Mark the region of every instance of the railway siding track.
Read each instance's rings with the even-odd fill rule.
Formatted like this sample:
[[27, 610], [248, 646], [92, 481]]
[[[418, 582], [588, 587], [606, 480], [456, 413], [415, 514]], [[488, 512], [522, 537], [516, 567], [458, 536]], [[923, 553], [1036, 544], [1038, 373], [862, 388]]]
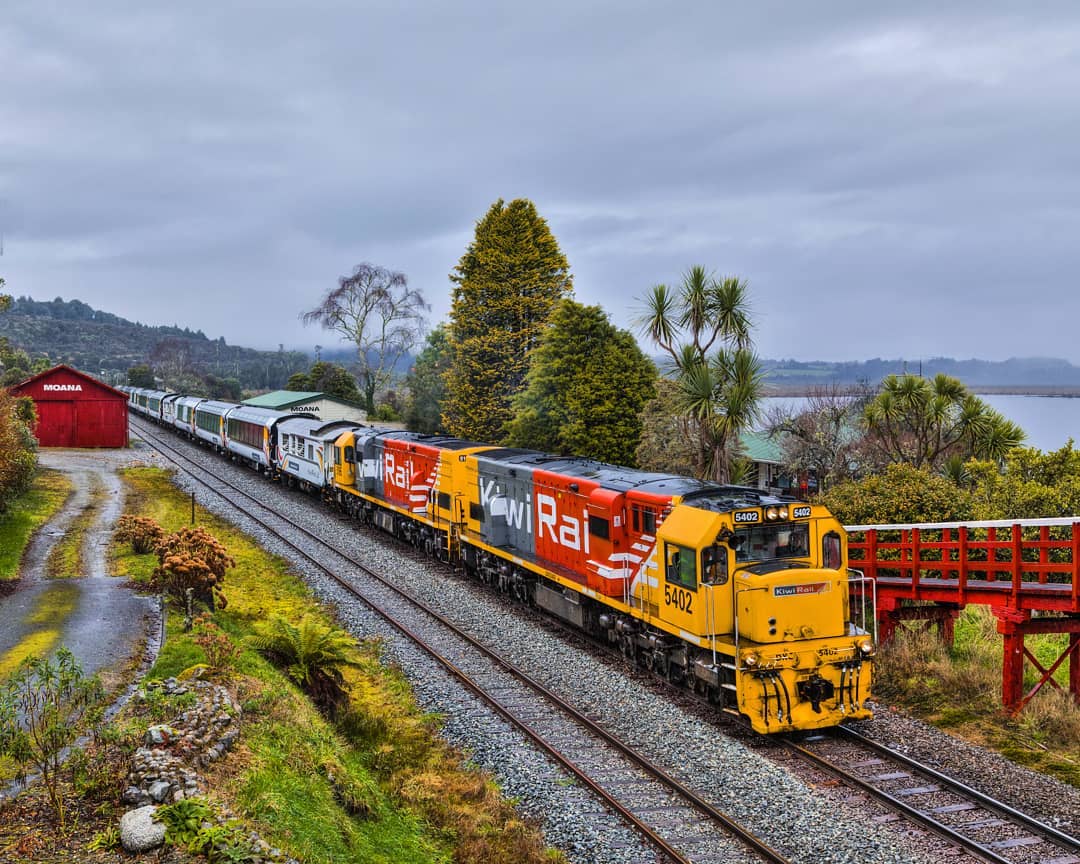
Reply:
[[[998, 864], [1080, 864], [1080, 840], [1015, 809], [908, 756], [841, 726], [828, 734], [806, 736], [800, 741], [785, 739], [784, 744], [799, 758], [836, 777], [844, 784], [862, 790], [884, 804], [896, 814], [892, 818], [909, 820], [980, 859]], [[891, 817], [877, 817], [883, 822]]]
[[[240, 510], [348, 590], [429, 655], [465, 686], [565, 769], [633, 827], [668, 860], [698, 864], [747, 861], [788, 864], [790, 860], [727, 815], [523, 671], [450, 622], [422, 600], [412, 596], [354, 558], [338, 550], [217, 473], [198, 464], [143, 424], [137, 426], [140, 435], [196, 481], [222, 496], [222, 486], [251, 502], [266, 516], [255, 515], [248, 506]], [[341, 564], [362, 574], [376, 584], [339, 576]]]

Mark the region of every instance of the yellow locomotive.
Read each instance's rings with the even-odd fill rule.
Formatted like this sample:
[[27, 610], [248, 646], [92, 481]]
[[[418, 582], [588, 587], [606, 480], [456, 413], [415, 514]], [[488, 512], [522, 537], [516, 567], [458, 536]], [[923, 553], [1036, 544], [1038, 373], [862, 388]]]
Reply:
[[478, 444], [451, 438], [355, 427], [339, 436], [334, 443], [333, 492], [341, 506], [361, 519], [409, 541], [518, 600], [532, 604], [612, 644], [655, 673], [694, 690], [729, 711], [744, 716], [757, 732], [767, 733], [828, 727], [848, 718], [866, 719], [874, 651], [872, 586], [847, 568], [846, 532], [824, 507], [769, 496], [755, 490], [633, 470], [582, 459]]

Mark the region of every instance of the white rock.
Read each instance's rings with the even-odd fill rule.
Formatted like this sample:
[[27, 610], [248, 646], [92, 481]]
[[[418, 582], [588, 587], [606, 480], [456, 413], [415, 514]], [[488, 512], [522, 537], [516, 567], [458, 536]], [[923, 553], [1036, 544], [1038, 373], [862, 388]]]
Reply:
[[165, 837], [166, 830], [165, 826], [152, 820], [157, 808], [153, 804], [129, 811], [122, 816], [120, 822], [120, 839], [125, 850], [134, 853], [139, 853], [151, 850], [163, 844]]

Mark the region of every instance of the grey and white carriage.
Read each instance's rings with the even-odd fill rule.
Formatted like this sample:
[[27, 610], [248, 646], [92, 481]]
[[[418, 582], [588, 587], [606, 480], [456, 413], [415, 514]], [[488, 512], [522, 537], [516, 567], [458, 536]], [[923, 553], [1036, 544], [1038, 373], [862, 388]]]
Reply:
[[204, 402], [209, 401], [204, 398], [195, 396], [181, 396], [173, 403], [173, 418], [172, 425], [187, 436], [194, 436], [196, 408]]
[[291, 416], [277, 424], [277, 441], [276, 464], [283, 477], [305, 489], [325, 489], [331, 485], [333, 474], [332, 449], [337, 438], [344, 432], [357, 426], [354, 421], [342, 420], [328, 422], [310, 417]]
[[194, 409], [195, 417], [194, 421], [193, 432], [196, 438], [209, 444], [219, 451], [225, 451], [225, 420], [229, 413], [239, 407], [236, 403], [210, 400], [203, 400]]

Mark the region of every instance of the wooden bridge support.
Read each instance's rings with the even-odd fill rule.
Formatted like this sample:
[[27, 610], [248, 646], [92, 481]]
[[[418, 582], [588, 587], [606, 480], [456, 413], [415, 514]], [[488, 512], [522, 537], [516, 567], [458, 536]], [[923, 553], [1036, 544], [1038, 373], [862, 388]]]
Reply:
[[902, 622], [916, 620], [925, 622], [925, 628], [937, 623], [941, 640], [947, 645], [952, 646], [954, 639], [954, 625], [961, 609], [960, 604], [944, 603], [937, 603], [913, 606], [909, 605], [891, 604], [887, 601], [878, 601], [878, 639], [881, 644], [886, 644], [893, 640], [897, 626]]
[[[1047, 683], [1058, 689], [1062, 689], [1052, 676], [1066, 659], [1069, 665], [1068, 690], [1076, 702], [1080, 705], [1080, 618], [1030, 618], [1030, 614], [1000, 607], [992, 607], [998, 622], [998, 632], [1003, 635], [1004, 645], [1002, 684], [1003, 705], [1012, 713], [1017, 712]], [[1068, 644], [1055, 661], [1046, 667], [1026, 648], [1024, 641], [1026, 634], [1069, 633]], [[1024, 677], [1025, 659], [1031, 662], [1041, 677], [1030, 691], [1024, 692]]]

